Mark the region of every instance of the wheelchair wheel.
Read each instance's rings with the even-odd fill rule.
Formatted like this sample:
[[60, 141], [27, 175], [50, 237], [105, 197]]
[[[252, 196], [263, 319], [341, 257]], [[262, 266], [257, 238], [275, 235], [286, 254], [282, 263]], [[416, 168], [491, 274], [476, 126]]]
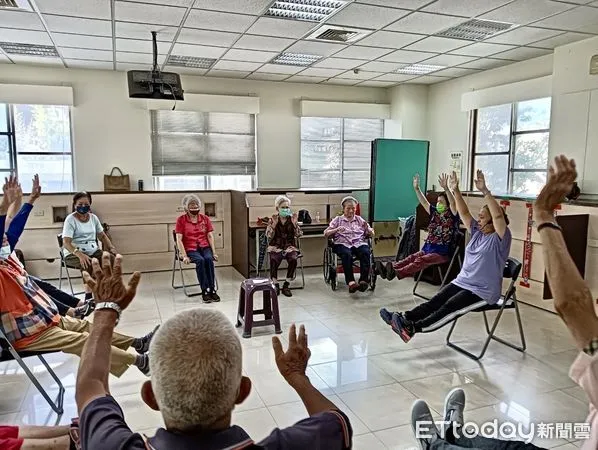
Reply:
[[329, 262], [330, 257], [328, 249], [326, 249], [328, 248], [324, 249], [323, 262], [323, 274], [325, 283], [328, 284], [330, 283], [330, 260]]
[[338, 286], [337, 283], [337, 274], [336, 269], [329, 268], [330, 282], [331, 287], [333, 291], [336, 291]]
[[370, 278], [370, 290], [373, 291], [375, 290], [377, 278], [377, 274], [372, 270]]

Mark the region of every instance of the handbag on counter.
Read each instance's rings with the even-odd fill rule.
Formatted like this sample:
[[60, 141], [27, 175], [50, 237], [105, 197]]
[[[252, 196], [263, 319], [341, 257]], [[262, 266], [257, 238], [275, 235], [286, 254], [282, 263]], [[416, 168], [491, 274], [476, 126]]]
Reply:
[[122, 170], [118, 167], [113, 167], [109, 175], [104, 175], [104, 191], [130, 191], [131, 189], [129, 175], [127, 174], [123, 174]]

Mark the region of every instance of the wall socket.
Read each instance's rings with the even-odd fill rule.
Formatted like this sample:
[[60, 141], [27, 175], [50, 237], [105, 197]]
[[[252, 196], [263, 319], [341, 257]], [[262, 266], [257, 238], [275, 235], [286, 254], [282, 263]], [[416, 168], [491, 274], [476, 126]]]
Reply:
[[43, 209], [38, 209], [40, 210], [34, 210], [34, 217], [42, 217], [46, 214], [45, 213]]

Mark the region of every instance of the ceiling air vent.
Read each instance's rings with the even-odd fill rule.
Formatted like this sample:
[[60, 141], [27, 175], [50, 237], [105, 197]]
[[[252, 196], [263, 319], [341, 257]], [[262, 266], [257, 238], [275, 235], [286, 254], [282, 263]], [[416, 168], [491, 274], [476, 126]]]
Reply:
[[367, 30], [356, 28], [351, 28], [336, 26], [324, 25], [309, 35], [309, 36], [305, 39], [340, 43], [353, 43], [363, 38], [372, 32], [371, 30]]
[[23, 10], [32, 11], [32, 8], [28, 0], [0, 0], [0, 9], [16, 9]]
[[468, 21], [447, 29], [441, 32], [435, 34], [435, 36], [472, 41], [479, 41], [494, 35], [505, 31], [513, 27], [512, 23], [499, 22], [479, 19], [473, 19]]

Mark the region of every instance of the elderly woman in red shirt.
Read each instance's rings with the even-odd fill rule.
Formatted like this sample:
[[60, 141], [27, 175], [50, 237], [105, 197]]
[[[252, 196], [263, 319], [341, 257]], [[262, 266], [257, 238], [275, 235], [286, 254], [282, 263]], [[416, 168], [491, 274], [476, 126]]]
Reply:
[[214, 261], [219, 260], [215, 250], [212, 224], [208, 216], [200, 213], [201, 201], [195, 194], [189, 194], [184, 197], [182, 203], [185, 213], [177, 218], [175, 229], [177, 244], [182, 258], [185, 264], [195, 263], [198, 281], [202, 290], [202, 298], [204, 303], [217, 302], [221, 300], [215, 290], [215, 274]]

